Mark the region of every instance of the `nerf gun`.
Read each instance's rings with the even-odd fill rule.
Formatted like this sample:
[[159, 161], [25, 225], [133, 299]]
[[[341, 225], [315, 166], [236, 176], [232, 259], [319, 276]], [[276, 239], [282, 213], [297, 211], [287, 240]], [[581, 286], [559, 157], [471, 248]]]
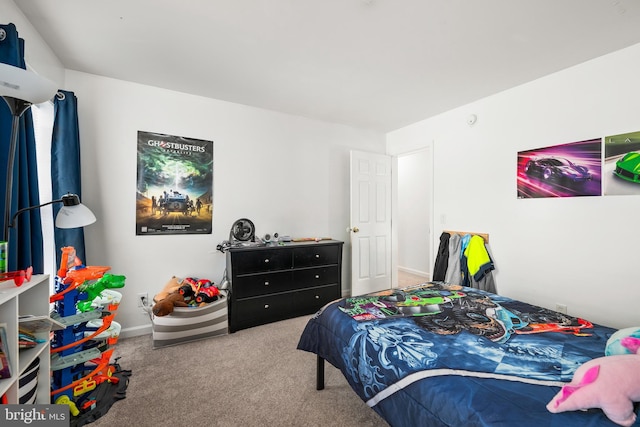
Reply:
[[90, 311], [93, 300], [100, 295], [106, 289], [122, 288], [125, 284], [125, 276], [123, 275], [104, 274], [99, 280], [94, 283], [85, 283], [78, 287], [78, 292], [83, 292], [87, 294], [87, 300], [79, 301], [76, 306], [79, 311], [84, 312]]

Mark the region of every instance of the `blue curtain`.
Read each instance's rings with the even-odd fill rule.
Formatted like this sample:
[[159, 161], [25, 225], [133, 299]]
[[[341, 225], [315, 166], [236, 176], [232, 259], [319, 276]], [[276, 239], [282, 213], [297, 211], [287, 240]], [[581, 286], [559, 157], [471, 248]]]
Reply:
[[[77, 194], [82, 202], [81, 187], [80, 150], [79, 132], [77, 110], [77, 99], [73, 92], [60, 90], [54, 99], [54, 120], [51, 151], [52, 194], [54, 199], [58, 199], [68, 193]], [[55, 228], [55, 239], [57, 259], [56, 265], [60, 265], [61, 248], [67, 246], [74, 246], [77, 255], [84, 264], [88, 265], [86, 258], [83, 228], [65, 229]], [[60, 208], [60, 204], [55, 204], [53, 208], [54, 219]]]
[[[19, 209], [40, 204], [36, 160], [36, 150], [31, 111], [27, 109], [20, 118], [18, 137], [13, 172], [13, 182], [10, 212], [11, 216]], [[43, 240], [39, 208], [21, 214], [18, 218], [17, 227], [9, 231], [8, 271], [26, 268], [32, 266], [35, 274], [42, 274], [44, 269], [43, 250]], [[14, 24], [0, 25], [0, 62], [26, 69], [24, 58], [24, 41], [18, 37], [18, 33]], [[0, 173], [4, 182], [0, 187], [0, 213], [5, 211], [6, 178], [7, 167], [13, 117], [9, 108], [4, 101], [0, 101]]]

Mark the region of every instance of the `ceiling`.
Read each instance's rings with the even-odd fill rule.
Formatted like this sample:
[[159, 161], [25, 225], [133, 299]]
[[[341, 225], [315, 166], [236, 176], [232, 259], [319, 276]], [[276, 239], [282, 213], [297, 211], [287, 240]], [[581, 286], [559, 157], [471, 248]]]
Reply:
[[134, 82], [178, 91], [383, 132], [390, 131], [633, 44], [640, 43], [640, 1], [634, 0], [209, 0], [13, 0], [68, 69]]

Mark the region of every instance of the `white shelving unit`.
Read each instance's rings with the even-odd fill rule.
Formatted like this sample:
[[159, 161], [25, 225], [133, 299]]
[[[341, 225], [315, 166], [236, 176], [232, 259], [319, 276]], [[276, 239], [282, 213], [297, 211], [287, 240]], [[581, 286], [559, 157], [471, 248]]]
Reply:
[[0, 282], [0, 323], [7, 324], [7, 332], [8, 348], [12, 374], [11, 378], [5, 379], [0, 379], [0, 397], [6, 393], [9, 404], [19, 404], [19, 378], [25, 370], [36, 358], [40, 356], [36, 403], [50, 404], [50, 348], [49, 333], [42, 333], [36, 337], [46, 339], [45, 343], [38, 344], [35, 348], [18, 350], [18, 315], [34, 315], [38, 316], [49, 315], [49, 275], [34, 275], [29, 282], [25, 282], [17, 288], [12, 280]]

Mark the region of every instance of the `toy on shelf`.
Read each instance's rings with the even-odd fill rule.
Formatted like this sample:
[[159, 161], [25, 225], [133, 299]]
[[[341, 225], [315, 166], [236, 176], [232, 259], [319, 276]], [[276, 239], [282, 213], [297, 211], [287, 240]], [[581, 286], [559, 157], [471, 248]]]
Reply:
[[9, 272], [4, 272], [0, 273], [0, 282], [14, 279], [13, 280], [15, 285], [19, 287], [26, 281], [29, 282], [32, 276], [33, 269], [31, 266], [24, 270], [20, 270]]

